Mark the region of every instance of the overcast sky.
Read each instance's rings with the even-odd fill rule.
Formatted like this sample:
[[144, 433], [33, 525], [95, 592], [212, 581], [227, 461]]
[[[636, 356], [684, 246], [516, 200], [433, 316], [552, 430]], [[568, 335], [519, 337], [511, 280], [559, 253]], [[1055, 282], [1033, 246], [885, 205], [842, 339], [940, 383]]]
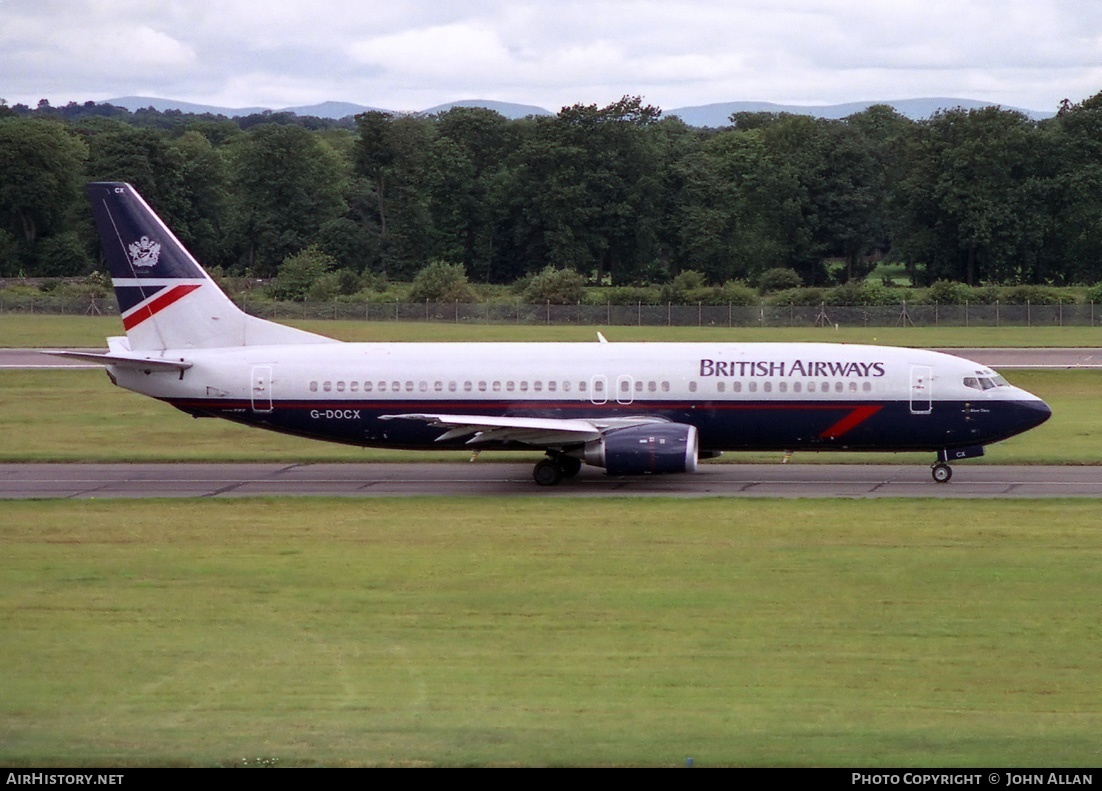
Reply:
[[740, 100], [819, 105], [855, 101], [934, 97], [964, 98], [1053, 112], [1064, 97], [1078, 102], [1102, 90], [1102, 0], [670, 0], [661, 3], [620, 0], [111, 0], [0, 0], [0, 99], [33, 105], [44, 97], [54, 105], [130, 95], [161, 97], [231, 107], [305, 105], [333, 99], [395, 110], [417, 110], [460, 99], [491, 99], [543, 106], [553, 111], [576, 102], [605, 105], [625, 95], [642, 95], [648, 103], [667, 108]]

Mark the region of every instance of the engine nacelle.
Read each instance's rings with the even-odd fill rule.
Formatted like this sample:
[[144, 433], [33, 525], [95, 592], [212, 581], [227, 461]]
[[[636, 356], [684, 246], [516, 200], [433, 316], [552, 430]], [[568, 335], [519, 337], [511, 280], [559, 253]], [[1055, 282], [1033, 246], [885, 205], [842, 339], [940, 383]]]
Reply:
[[632, 475], [693, 472], [697, 470], [698, 448], [698, 434], [695, 426], [677, 423], [653, 423], [619, 429], [606, 434], [600, 439], [586, 443], [584, 450], [585, 462], [590, 465], [605, 468], [609, 475]]

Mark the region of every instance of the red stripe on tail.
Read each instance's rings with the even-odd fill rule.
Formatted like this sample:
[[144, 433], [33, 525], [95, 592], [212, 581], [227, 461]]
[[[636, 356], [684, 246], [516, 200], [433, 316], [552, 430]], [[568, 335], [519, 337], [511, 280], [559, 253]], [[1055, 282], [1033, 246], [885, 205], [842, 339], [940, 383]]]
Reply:
[[124, 328], [128, 331], [139, 324], [155, 315], [191, 292], [201, 287], [201, 284], [182, 284], [173, 287], [162, 293], [152, 300], [123, 318]]

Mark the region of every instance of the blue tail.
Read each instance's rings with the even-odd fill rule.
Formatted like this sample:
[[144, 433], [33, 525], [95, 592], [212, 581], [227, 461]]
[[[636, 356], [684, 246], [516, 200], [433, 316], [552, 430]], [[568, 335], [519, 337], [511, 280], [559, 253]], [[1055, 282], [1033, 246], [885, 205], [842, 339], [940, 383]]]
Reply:
[[263, 320], [244, 313], [230, 300], [131, 185], [124, 183], [91, 183], [86, 188], [113, 284], [129, 346], [134, 351], [326, 342], [330, 339]]

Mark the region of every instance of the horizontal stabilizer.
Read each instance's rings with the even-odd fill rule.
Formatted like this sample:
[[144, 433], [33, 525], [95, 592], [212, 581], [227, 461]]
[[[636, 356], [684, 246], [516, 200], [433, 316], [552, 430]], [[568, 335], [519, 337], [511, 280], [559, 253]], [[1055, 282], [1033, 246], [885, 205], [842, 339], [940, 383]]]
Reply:
[[147, 371], [177, 371], [182, 372], [193, 366], [188, 362], [181, 358], [176, 360], [123, 355], [111, 353], [104, 354], [91, 352], [60, 351], [45, 351], [46, 354], [100, 364], [106, 366], [118, 366]]

